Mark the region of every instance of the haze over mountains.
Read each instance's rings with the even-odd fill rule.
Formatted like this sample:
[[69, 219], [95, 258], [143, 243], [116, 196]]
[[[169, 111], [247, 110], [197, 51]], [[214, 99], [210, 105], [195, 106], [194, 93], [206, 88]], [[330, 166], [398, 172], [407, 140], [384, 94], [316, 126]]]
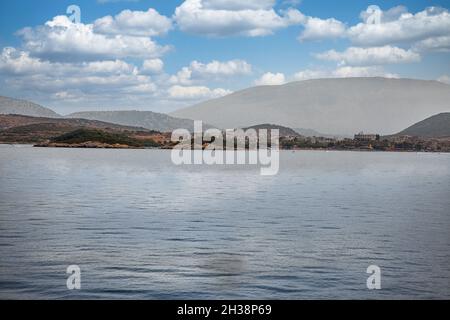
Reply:
[[147, 129], [165, 132], [181, 128], [186, 129], [193, 130], [193, 121], [189, 120], [172, 117], [168, 115], [149, 111], [94, 111], [90, 112], [79, 112], [68, 115], [69, 118], [80, 118], [108, 122], [127, 126], [142, 127]]
[[8, 97], [0, 96], [0, 114], [16, 114], [36, 117], [40, 117], [57, 118], [61, 116], [52, 110], [39, 105], [28, 101], [10, 98]]
[[0, 96], [0, 114], [6, 115], [11, 114], [43, 118], [58, 118], [83, 119], [101, 121], [124, 126], [135, 127], [139, 127], [151, 130], [166, 132], [167, 131], [172, 131], [179, 128], [193, 129], [193, 121], [184, 119], [175, 118], [168, 115], [149, 111], [104, 111], [82, 112], [71, 114], [67, 116], [62, 116], [50, 109], [32, 102]]
[[71, 119], [67, 118], [53, 118], [37, 117], [22, 115], [13, 114], [11, 115], [0, 115], [0, 130], [10, 129], [17, 127], [22, 127], [43, 124], [60, 128], [63, 127], [69, 127], [76, 128], [83, 127], [97, 129], [109, 129], [119, 131], [123, 131], [127, 130], [132, 131], [148, 131], [148, 129], [140, 127], [127, 126], [94, 120], [83, 119], [79, 118], [75, 118]]
[[428, 81], [404, 79], [369, 78], [344, 78], [340, 79], [323, 79], [294, 82], [279, 86], [263, 86], [246, 89], [221, 98], [205, 102], [195, 106], [173, 112], [169, 115], [177, 117], [202, 120], [220, 128], [247, 127], [263, 123], [273, 123], [292, 128], [309, 128], [330, 134], [337, 134], [348, 135], [361, 131], [385, 134], [391, 134], [400, 131], [414, 123], [438, 113], [450, 111], [450, 86], [436, 81]]
[[[350, 136], [359, 131], [378, 133], [382, 135], [392, 135], [415, 123], [434, 115], [450, 111], [450, 86], [436, 81], [374, 78], [348, 78], [344, 79], [326, 79], [295, 82], [280, 86], [266, 86], [250, 88], [227, 96], [174, 112], [170, 115], [146, 111], [98, 111], [74, 113], [64, 117], [49, 109], [31, 102], [4, 97], [0, 97], [0, 114], [16, 114], [47, 118], [80, 118], [101, 121], [126, 126], [139, 127], [164, 132], [169, 132], [179, 128], [193, 129], [193, 120], [204, 120], [204, 128], [208, 128], [210, 124], [220, 129], [237, 128], [246, 128], [267, 123], [290, 128], [305, 136]], [[432, 138], [448, 129], [448, 119], [441, 115], [439, 124], [435, 117], [425, 123], [427, 130], [414, 127], [409, 131], [405, 131], [405, 135], [425, 134]], [[440, 128], [435, 132], [428, 133], [433, 129]]]

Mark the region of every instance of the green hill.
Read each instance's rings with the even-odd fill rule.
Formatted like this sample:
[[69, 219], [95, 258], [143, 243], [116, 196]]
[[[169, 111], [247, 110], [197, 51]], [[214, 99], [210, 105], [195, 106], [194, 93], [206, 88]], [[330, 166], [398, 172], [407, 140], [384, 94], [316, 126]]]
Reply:
[[92, 129], [79, 129], [72, 132], [61, 135], [52, 139], [51, 142], [61, 144], [80, 144], [88, 142], [92, 142], [113, 145], [119, 144], [120, 145], [124, 145], [132, 147], [157, 147], [160, 145], [154, 141], [148, 140], [141, 140], [135, 139], [130, 137], [125, 134], [119, 133], [112, 133], [100, 130]]

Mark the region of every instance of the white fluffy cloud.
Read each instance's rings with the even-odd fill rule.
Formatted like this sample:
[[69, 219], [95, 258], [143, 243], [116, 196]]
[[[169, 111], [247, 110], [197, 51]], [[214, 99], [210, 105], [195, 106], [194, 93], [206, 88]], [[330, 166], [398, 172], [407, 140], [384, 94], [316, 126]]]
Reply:
[[44, 61], [38, 58], [32, 57], [26, 52], [11, 48], [4, 48], [0, 56], [0, 75], [6, 75], [6, 83], [12, 86], [26, 90], [36, 89], [44, 92], [53, 93], [55, 97], [62, 98], [69, 95], [56, 93], [63, 92], [67, 93], [73, 91], [99, 93], [110, 91], [117, 93], [142, 91], [146, 87], [149, 93], [155, 90], [155, 86], [150, 77], [140, 74], [137, 68], [133, 65], [123, 61], [119, 60], [84, 62], [73, 63]]
[[360, 15], [362, 22], [350, 27], [348, 27], [342, 22], [333, 18], [326, 19], [322, 19], [314, 17], [305, 17], [303, 21], [304, 29], [299, 37], [299, 41], [316, 40], [338, 38], [347, 38], [355, 45], [359, 47], [370, 47], [397, 46], [403, 44], [412, 44], [415, 50], [432, 51], [450, 51], [450, 13], [447, 9], [438, 7], [430, 7], [414, 14], [409, 12], [405, 6], [399, 6], [383, 11], [376, 6], [369, 6], [366, 11], [362, 11]]
[[216, 89], [211, 89], [207, 87], [203, 86], [182, 86], [176, 85], [169, 88], [168, 93], [170, 98], [175, 99], [179, 99], [184, 100], [188, 99], [192, 100], [209, 99], [221, 97], [232, 93], [231, 91], [220, 88]]
[[298, 24], [305, 18], [298, 10], [292, 9], [278, 13], [273, 8], [275, 1], [247, 1], [201, 0], [186, 0], [176, 9], [173, 17], [180, 29], [185, 32], [209, 36], [234, 36], [236, 35], [252, 37], [270, 35], [276, 30], [292, 25]]
[[[150, 59], [144, 61], [141, 68], [121, 60], [112, 60], [77, 62], [48, 61], [32, 56], [27, 52], [13, 48], [4, 48], [0, 53], [0, 83], [11, 92], [21, 92], [20, 96], [24, 98], [27, 96], [22, 93], [34, 92], [33, 99], [39, 97], [50, 106], [54, 104], [59, 105], [63, 104], [66, 109], [73, 105], [78, 111], [80, 106], [86, 109], [104, 107], [108, 109], [115, 108], [146, 108], [150, 103], [160, 106], [165, 104], [171, 107], [176, 106], [185, 106], [202, 100], [220, 97], [231, 93], [231, 91], [221, 88], [211, 88], [204, 86], [186, 86], [176, 85], [170, 86], [167, 75], [162, 73], [163, 62], [158, 59]], [[205, 69], [209, 72], [231, 73], [220, 68], [213, 64], [198, 65], [199, 70]]]
[[160, 46], [147, 37], [138, 37], [118, 34], [109, 36], [101, 34], [95, 33], [92, 24], [72, 23], [67, 16], [57, 16], [43, 26], [22, 29], [18, 34], [24, 39], [24, 48], [32, 54], [50, 60], [69, 61], [103, 60], [101, 59], [121, 59], [129, 57], [146, 58], [160, 57], [169, 48]]
[[160, 73], [163, 71], [164, 67], [164, 62], [160, 59], [148, 59], [143, 61], [142, 67], [141, 71], [145, 73], [156, 74], [156, 73]]
[[361, 77], [377, 77], [394, 78], [398, 78], [399, 76], [395, 74], [387, 72], [381, 67], [355, 67], [348, 66], [344, 67], [340, 67], [332, 72], [332, 76], [338, 78]]
[[339, 67], [334, 70], [309, 70], [309, 69], [297, 72], [294, 76], [294, 80], [304, 80], [326, 78], [340, 78], [363, 77], [379, 77], [394, 78], [398, 78], [398, 75], [387, 72], [380, 67], [358, 67], [346, 66], [344, 67]]
[[450, 35], [446, 36], [444, 36], [434, 37], [417, 42], [414, 46], [414, 49], [418, 51], [429, 52], [427, 51], [444, 52], [450, 52]]
[[371, 18], [378, 16], [381, 23], [385, 23], [397, 20], [401, 17], [402, 14], [408, 13], [408, 9], [404, 6], [400, 5], [389, 9], [385, 11], [381, 10], [381, 8], [375, 5], [370, 5], [366, 10], [361, 12], [360, 15], [361, 20], [365, 23], [371, 23]]
[[337, 38], [345, 36], [346, 28], [345, 24], [333, 18], [325, 19], [316, 18], [312, 17], [307, 17], [304, 24], [304, 29], [299, 38], [300, 41], [315, 40], [319, 40], [331, 38]]
[[171, 77], [170, 82], [174, 84], [190, 85], [194, 82], [209, 79], [222, 79], [242, 75], [249, 75], [252, 71], [252, 67], [250, 64], [243, 60], [217, 61], [215, 60], [205, 64], [197, 61], [192, 61], [188, 67], [184, 67], [175, 75]]
[[[374, 6], [361, 13], [361, 23], [350, 26], [334, 18], [323, 19], [304, 15], [295, 9], [280, 10], [292, 6], [292, 1], [284, 1], [276, 7], [276, 0], [186, 0], [179, 5], [171, 18], [165, 17], [153, 9], [142, 11], [125, 10], [115, 15], [99, 18], [90, 24], [73, 23], [65, 16], [58, 16], [40, 26], [19, 30], [18, 35], [24, 40], [21, 49], [7, 48], [0, 52], [0, 83], [11, 92], [38, 92], [53, 99], [64, 101], [86, 99], [82, 102], [98, 100], [140, 105], [162, 101], [172, 105], [196, 102], [203, 99], [215, 98], [231, 93], [222, 82], [232, 79], [237, 80], [235, 86], [244, 85], [242, 77], [252, 75], [252, 66], [248, 61], [238, 60], [201, 62], [193, 61], [173, 75], [165, 74], [162, 57], [171, 47], [158, 45], [152, 37], [164, 36], [176, 25], [179, 30], [194, 34], [219, 37], [232, 36], [258, 37], [268, 35], [293, 25], [302, 26], [300, 41], [346, 38], [353, 44], [347, 49], [325, 51], [314, 56], [321, 60], [337, 62], [336, 69], [307, 69], [290, 76], [280, 73], [265, 73], [255, 81], [254, 85], [279, 85], [293, 79], [299, 80], [336, 77], [399, 77], [383, 69], [382, 65], [417, 62], [429, 52], [450, 52], [450, 14], [447, 9], [432, 7], [414, 14], [402, 6], [379, 12], [379, 24], [372, 24]], [[448, 83], [448, 76], [442, 76], [437, 80]]]
[[387, 46], [381, 47], [373, 47], [367, 48], [351, 47], [342, 52], [339, 52], [332, 50], [315, 55], [318, 59], [338, 62], [341, 65], [362, 66], [379, 65], [390, 64], [405, 63], [418, 62], [421, 58], [419, 54], [411, 50], [405, 50], [397, 47]]
[[233, 60], [222, 62], [214, 60], [215, 61], [205, 64], [195, 61], [191, 63], [190, 67], [194, 74], [196, 73], [200, 75], [209, 75], [230, 76], [250, 74], [252, 70], [251, 65], [245, 61], [241, 60]]
[[306, 16], [303, 32], [299, 36], [300, 41], [343, 38], [350, 40], [354, 45], [341, 52], [332, 50], [314, 55], [318, 59], [337, 62], [339, 66], [364, 67], [358, 71], [364, 74], [366, 69], [369, 74], [376, 73], [380, 71], [367, 67], [391, 64], [419, 62], [426, 52], [450, 52], [450, 14], [448, 10], [440, 7], [430, 7], [414, 14], [409, 12], [405, 6], [399, 6], [383, 11], [377, 6], [369, 6], [366, 11], [361, 12], [360, 17], [362, 22], [350, 27], [339, 21], [332, 18], [325, 20]]
[[8, 47], [2, 50], [0, 57], [0, 72], [7, 73], [11, 75], [29, 75], [38, 74], [42, 75], [47, 74], [57, 77], [65, 76], [72, 77], [79, 75], [112, 75], [125, 74], [136, 75], [138, 72], [137, 68], [132, 65], [120, 60], [114, 60], [87, 62], [73, 63], [49, 62], [30, 56], [28, 52], [18, 50], [14, 48]]
[[124, 10], [114, 17], [110, 16], [106, 16], [96, 20], [93, 25], [93, 31], [100, 34], [117, 35], [117, 34], [126, 35], [148, 37], [165, 35], [172, 27], [172, 20], [160, 14], [154, 9], [151, 8], [146, 11], [138, 11]]
[[132, 74], [137, 75], [138, 71], [136, 67], [123, 61], [119, 60], [112, 61], [98, 61], [81, 63], [81, 66], [86, 69], [81, 71], [91, 72], [95, 74]]
[[43, 61], [30, 57], [29, 53], [21, 51], [11, 47], [6, 47], [5, 49], [4, 47], [0, 56], [0, 73], [11, 75], [26, 75], [34, 73], [45, 72], [49, 72], [53, 69], [51, 63]]
[[367, 20], [348, 29], [348, 36], [353, 43], [362, 46], [376, 46], [420, 41], [436, 37], [450, 35], [450, 14], [447, 9], [435, 7], [430, 7], [422, 11], [415, 14], [409, 13], [402, 7], [397, 7], [386, 12], [381, 12], [381, 23], [377, 24], [367, 23]]
[[271, 85], [281, 85], [286, 83], [286, 78], [284, 74], [282, 73], [273, 73], [269, 72], [264, 74], [258, 79], [253, 83], [258, 86]]

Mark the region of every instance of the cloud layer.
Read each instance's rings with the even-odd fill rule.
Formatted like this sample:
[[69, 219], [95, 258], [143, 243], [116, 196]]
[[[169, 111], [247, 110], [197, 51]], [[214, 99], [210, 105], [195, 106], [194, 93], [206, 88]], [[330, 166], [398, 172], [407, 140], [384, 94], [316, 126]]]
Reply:
[[450, 14], [447, 9], [438, 7], [430, 7], [414, 14], [409, 12], [405, 6], [399, 6], [383, 11], [376, 6], [369, 6], [367, 10], [360, 13], [362, 22], [349, 27], [344, 23], [333, 18], [325, 19], [310, 17], [305, 18], [304, 28], [299, 37], [299, 41], [312, 40], [317, 40], [337, 38], [346, 38], [350, 40], [354, 46], [367, 47], [377, 47], [389, 45], [403, 45], [419, 43], [423, 41], [433, 42], [435, 49], [439, 50], [439, 43], [443, 43], [448, 49], [448, 42], [446, 38], [450, 36]]
[[168, 47], [160, 46], [151, 39], [147, 37], [141, 37], [131, 36], [124, 34], [107, 35], [96, 33], [92, 24], [73, 23], [67, 16], [58, 16], [45, 23], [45, 25], [34, 28], [24, 28], [17, 33], [24, 41], [24, 48], [32, 54], [45, 59], [55, 61], [55, 60], [78, 61], [109, 59], [122, 59], [127, 57], [144, 58], [160, 57], [170, 49]]
[[257, 86], [272, 85], [281, 85], [286, 83], [286, 78], [284, 74], [282, 73], [273, 73], [269, 72], [264, 74], [258, 79], [253, 83]]
[[339, 52], [332, 50], [315, 55], [318, 59], [338, 62], [341, 65], [361, 66], [394, 64], [403, 63], [411, 63], [420, 61], [420, 56], [418, 53], [411, 50], [405, 50], [397, 47], [387, 46], [381, 47], [371, 47], [367, 48], [351, 47], [342, 52]]
[[[358, 24], [348, 29], [347, 33], [349, 38], [354, 44], [364, 46], [375, 46], [416, 42], [437, 37], [449, 35], [450, 31], [450, 13], [446, 9], [434, 7], [430, 7], [415, 14], [407, 12], [401, 7], [404, 10], [398, 10], [398, 16], [391, 16], [385, 21], [381, 20], [380, 24], [371, 24], [364, 22]], [[385, 15], [383, 11], [381, 16]]]
[[[34, 95], [56, 104], [95, 105], [137, 107], [170, 106], [171, 108], [225, 95], [240, 87], [255, 85], [282, 85], [289, 81], [336, 77], [401, 77], [398, 73], [390, 71], [392, 65], [425, 63], [431, 55], [444, 55], [450, 53], [450, 13], [446, 8], [430, 7], [412, 14], [402, 5], [384, 11], [374, 5], [359, 13], [360, 22], [352, 25], [335, 17], [318, 17], [310, 16], [293, 7], [297, 3], [291, 1], [277, 2], [273, 0], [185, 0], [167, 17], [152, 8], [142, 11], [126, 10], [95, 19], [89, 23], [74, 23], [66, 16], [57, 16], [38, 26], [23, 28], [16, 33], [22, 42], [20, 46], [0, 48], [0, 81], [3, 91], [23, 97]], [[238, 36], [254, 43], [265, 41], [268, 46], [281, 44], [269, 35], [290, 27], [295, 33], [283, 32], [284, 41], [291, 41], [293, 54], [306, 48], [314, 48], [307, 54], [314, 61], [308, 65], [321, 64], [321, 68], [307, 67], [286, 71], [285, 62], [268, 56], [267, 61], [255, 63], [239, 42], [239, 50], [227, 50], [218, 57], [199, 51], [199, 56], [184, 58], [184, 53], [171, 43], [183, 32], [183, 36], [196, 41], [220, 41], [229, 36], [229, 44]], [[444, 83], [448, 83], [448, 71], [441, 70], [433, 77]], [[178, 68], [173, 68], [171, 54], [180, 56]], [[282, 46], [273, 51], [283, 51]]]
[[101, 34], [118, 35], [116, 34], [143, 37], [164, 36], [172, 29], [172, 23], [171, 19], [160, 14], [154, 9], [151, 8], [146, 11], [137, 11], [125, 10], [114, 17], [108, 16], [98, 19], [94, 22], [93, 27], [94, 32]]
[[220, 0], [186, 0], [180, 6], [176, 8], [173, 18], [181, 30], [188, 33], [206, 36], [222, 37], [229, 36], [248, 36], [253, 37], [271, 35], [277, 30], [301, 23], [304, 17], [298, 10], [292, 9], [278, 13], [273, 8], [275, 1], [266, 0], [264, 1], [240, 1], [234, 0], [230, 1]]
[[189, 66], [183, 68], [175, 75], [170, 78], [170, 82], [174, 84], [178, 84], [189, 85], [204, 80], [219, 79], [223, 79], [241, 75], [249, 75], [252, 71], [252, 67], [247, 61], [242, 60], [219, 61], [215, 60], [208, 63], [203, 63], [196, 61], [192, 61]]

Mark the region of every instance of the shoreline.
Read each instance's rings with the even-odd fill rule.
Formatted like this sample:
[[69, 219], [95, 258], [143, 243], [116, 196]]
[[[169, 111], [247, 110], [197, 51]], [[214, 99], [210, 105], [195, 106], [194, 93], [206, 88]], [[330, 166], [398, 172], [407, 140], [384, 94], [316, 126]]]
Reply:
[[[71, 145], [69, 144], [50, 144], [52, 145], [44, 144], [22, 143], [10, 143], [0, 142], [0, 146], [25, 146], [33, 148], [43, 148], [66, 149], [89, 149], [130, 150], [172, 150], [171, 148], [163, 147], [137, 147], [122, 145], [93, 144], [93, 145], [88, 144], [84, 145], [78, 144]], [[295, 153], [296, 152], [306, 151], [329, 152], [353, 152], [376, 153], [412, 153], [421, 154], [419, 153], [428, 154], [450, 154], [450, 152], [444, 151], [427, 151], [425, 150], [421, 151], [413, 150], [377, 150], [355, 149], [341, 149], [305, 148], [303, 149], [280, 149], [280, 151]], [[232, 151], [237, 151], [235, 150], [229, 150]]]

